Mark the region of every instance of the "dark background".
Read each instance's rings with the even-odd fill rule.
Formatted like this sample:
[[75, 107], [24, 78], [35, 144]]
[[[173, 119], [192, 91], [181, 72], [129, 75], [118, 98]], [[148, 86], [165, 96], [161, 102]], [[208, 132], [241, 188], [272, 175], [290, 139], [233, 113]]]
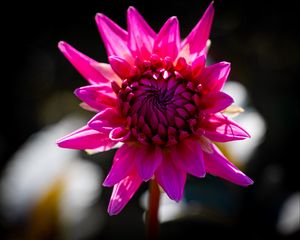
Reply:
[[[247, 167], [247, 173], [256, 183], [241, 194], [241, 207], [236, 217], [236, 223], [226, 227], [216, 224], [187, 220], [179, 223], [181, 230], [176, 227], [178, 223], [170, 224], [162, 228], [164, 236], [183, 236], [187, 233], [206, 234], [222, 233], [248, 239], [283, 238], [275, 229], [279, 209], [286, 197], [299, 189], [296, 178], [299, 170], [298, 165], [299, 158], [297, 154], [298, 145], [297, 135], [299, 131], [299, 83], [299, 28], [296, 1], [228, 1], [215, 1], [216, 12], [211, 34], [212, 45], [210, 51], [210, 56], [217, 61], [227, 60], [233, 64], [230, 77], [244, 84], [249, 92], [251, 103], [263, 116], [267, 123], [267, 133], [264, 141], [252, 158]], [[65, 40], [89, 56], [101, 62], [107, 61], [103, 44], [99, 36], [94, 19], [96, 12], [102, 12], [122, 26], [126, 27], [125, 10], [131, 5], [136, 7], [157, 32], [167, 18], [174, 15], [178, 16], [181, 27], [181, 34], [184, 38], [201, 16], [210, 1], [164, 1], [160, 0], [142, 1], [109, 1], [99, 0], [92, 3], [85, 1], [73, 1], [69, 3], [50, 1], [40, 1], [36, 3], [21, 3], [11, 2], [1, 8], [1, 37], [4, 42], [1, 47], [2, 66], [1, 75], [1, 112], [0, 145], [0, 172], [4, 169], [11, 156], [30, 135], [45, 126], [58, 121], [67, 113], [78, 110], [78, 101], [71, 95], [74, 89], [86, 83], [56, 48], [59, 40]], [[116, 228], [120, 228], [125, 234], [131, 231], [141, 234], [141, 222], [136, 222], [137, 230], [126, 229], [126, 219], [140, 221], [141, 210], [136, 210], [130, 218], [129, 209], [124, 214], [109, 220], [105, 233], [99, 233], [99, 237], [117, 236]], [[266, 175], [267, 166], [276, 166], [281, 172], [280, 179], [276, 182]], [[5, 237], [10, 228], [4, 223], [1, 229]], [[134, 208], [132, 202], [127, 209]]]

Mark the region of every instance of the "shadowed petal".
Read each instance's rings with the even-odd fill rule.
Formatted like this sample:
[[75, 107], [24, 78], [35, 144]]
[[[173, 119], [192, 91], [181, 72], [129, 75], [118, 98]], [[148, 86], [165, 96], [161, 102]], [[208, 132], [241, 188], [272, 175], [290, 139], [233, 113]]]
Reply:
[[229, 181], [235, 184], [242, 186], [247, 186], [253, 184], [253, 181], [242, 172], [239, 169], [226, 159], [226, 158], [215, 145], [212, 145], [213, 151], [214, 152], [210, 154], [208, 153], [204, 153], [204, 158], [206, 171], [211, 174]]
[[201, 112], [210, 113], [215, 113], [219, 112], [223, 110], [229, 106], [233, 103], [233, 101], [232, 97], [231, 97], [225, 93], [221, 92], [212, 92], [207, 94], [206, 94], [202, 97], [200, 106], [201, 110]]
[[88, 122], [88, 126], [100, 132], [105, 132], [105, 133], [109, 132], [114, 128], [116, 128], [122, 126], [126, 123], [126, 119], [122, 118], [120, 114], [116, 109], [112, 108], [107, 108], [97, 114]]
[[100, 34], [102, 38], [107, 51], [108, 56], [112, 56], [112, 55], [121, 57], [130, 63], [133, 63], [133, 59], [130, 51], [127, 46], [128, 36], [127, 32], [121, 28], [115, 23], [107, 17], [105, 15], [97, 13], [96, 17], [96, 21]]
[[153, 175], [157, 168], [160, 164], [162, 160], [163, 156], [162, 150], [157, 146], [146, 146], [144, 147], [139, 149], [137, 153], [137, 169], [140, 176], [144, 181], [147, 181], [152, 178]]
[[196, 140], [198, 139], [193, 138], [189, 139], [186, 139], [182, 141], [177, 145], [171, 149], [171, 157], [173, 161], [173, 162], [178, 168], [183, 170], [183, 171], [188, 173], [197, 177], [204, 177], [205, 175], [205, 170], [203, 158], [203, 152], [200, 143], [201, 142]]
[[180, 45], [180, 40], [179, 25], [178, 20], [176, 17], [172, 17], [167, 20], [167, 21], [163, 26], [157, 36], [154, 43], [153, 52], [154, 53], [158, 55], [162, 58], [166, 57], [170, 57], [173, 60], [175, 60], [178, 54], [178, 50]]
[[62, 42], [59, 42], [58, 46], [61, 51], [65, 56], [77, 70], [90, 84], [109, 84], [112, 80], [116, 80], [114, 79], [109, 79], [100, 71], [95, 68], [95, 65], [99, 64], [99, 63], [83, 54], [65, 42], [61, 41]]
[[138, 57], [142, 60], [148, 60], [152, 51], [154, 39], [156, 36], [155, 32], [153, 30], [134, 7], [129, 7], [127, 14], [128, 36], [128, 45], [133, 55]]
[[212, 23], [214, 14], [214, 10], [213, 3], [211, 3], [205, 12], [200, 20], [187, 37], [183, 40], [181, 49], [182, 49], [179, 54], [179, 56], [188, 57], [186, 60], [189, 62], [191, 62], [198, 56], [202, 54], [206, 54], [206, 46], [209, 36]]
[[200, 76], [200, 82], [203, 86], [204, 90], [208, 92], [216, 91], [220, 91], [224, 85], [226, 81], [230, 71], [230, 63], [226, 62], [221, 62], [209, 66], [203, 69], [203, 70]]
[[103, 183], [103, 186], [107, 186], [108, 187], [112, 186], [116, 184], [129, 175], [135, 165], [136, 156], [136, 152], [138, 148], [136, 145], [126, 143], [120, 147], [117, 151], [114, 157], [114, 161], [112, 166], [108, 175]]
[[186, 179], [186, 172], [182, 170], [177, 168], [174, 164], [171, 158], [170, 153], [165, 153], [164, 157], [160, 165], [156, 171], [155, 174], [156, 179], [159, 184], [164, 190], [170, 198], [178, 202], [179, 201], [181, 200], [183, 196], [183, 192]]
[[58, 140], [57, 141], [58, 146], [64, 148], [78, 149], [79, 150], [94, 149], [99, 148], [99, 151], [106, 151], [110, 149], [115, 145], [116, 145], [116, 142], [110, 140], [107, 134], [104, 134], [97, 131], [87, 126], [85, 126], [81, 128]]
[[135, 170], [130, 173], [130, 174], [114, 186], [111, 198], [109, 203], [108, 210], [109, 215], [115, 215], [119, 213], [125, 206], [135, 193], [141, 184], [142, 180]]
[[92, 63], [91, 65], [102, 75], [107, 79], [110, 81], [109, 84], [110, 87], [111, 82], [115, 81], [116, 82], [120, 85], [121, 85], [121, 80], [118, 75], [114, 72], [110, 64], [104, 63]]
[[105, 86], [93, 85], [89, 85], [91, 86], [87, 86], [76, 89], [74, 93], [79, 99], [83, 101], [91, 107], [99, 111], [101, 111], [107, 108], [108, 107], [115, 107], [116, 105], [116, 96], [110, 87]]
[[251, 137], [250, 136], [244, 129], [243, 129], [237, 124], [222, 114], [218, 114], [214, 115], [211, 115], [205, 119], [202, 120], [200, 128], [204, 130], [204, 135], [208, 138], [213, 141], [219, 142], [223, 142], [236, 140], [240, 140]]

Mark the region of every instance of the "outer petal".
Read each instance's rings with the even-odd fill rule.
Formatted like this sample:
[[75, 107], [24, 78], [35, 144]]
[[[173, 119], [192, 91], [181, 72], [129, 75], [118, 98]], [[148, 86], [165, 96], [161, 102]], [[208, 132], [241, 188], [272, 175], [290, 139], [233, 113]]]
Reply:
[[103, 184], [104, 186], [108, 186], [108, 187], [112, 186], [116, 184], [129, 175], [129, 174], [135, 166], [136, 154], [137, 146], [132, 144], [126, 143], [120, 147], [117, 151], [114, 157], [114, 161], [111, 169]]
[[180, 45], [180, 39], [179, 26], [178, 19], [175, 17], [170, 17], [161, 29], [156, 38], [154, 43], [153, 52], [154, 53], [158, 55], [162, 58], [166, 57], [170, 57], [173, 60], [175, 60], [178, 54], [178, 52]]
[[102, 111], [97, 114], [88, 122], [88, 126], [100, 132], [106, 132], [110, 131], [114, 128], [116, 128], [122, 126], [126, 123], [126, 119], [122, 118], [117, 110], [113, 108], [106, 108], [106, 109]]
[[115, 215], [119, 213], [125, 206], [132, 197], [142, 183], [142, 180], [136, 171], [132, 171], [131, 174], [126, 177], [114, 186], [111, 198], [109, 203], [108, 210], [109, 215]]
[[81, 128], [66, 136], [62, 138], [57, 141], [58, 146], [64, 148], [68, 148], [81, 150], [92, 149], [96, 149], [96, 148], [100, 151], [106, 151], [112, 148], [116, 143], [115, 141], [111, 141], [108, 136], [107, 134], [104, 134], [92, 129], [87, 126], [85, 126]]
[[199, 141], [195, 138], [189, 138], [191, 139], [186, 139], [182, 141], [177, 145], [173, 148], [171, 150], [171, 157], [174, 163], [177, 167], [185, 172], [187, 172], [197, 177], [204, 177], [205, 175], [205, 168], [203, 158], [203, 152]]
[[213, 3], [211, 3], [200, 20], [187, 37], [183, 40], [182, 44], [181, 51], [178, 56], [188, 57], [186, 60], [189, 62], [191, 62], [198, 56], [202, 54], [206, 54], [206, 44], [209, 37], [211, 27], [213, 19], [214, 14], [214, 10]]
[[229, 106], [233, 103], [233, 99], [228, 95], [226, 93], [220, 92], [212, 92], [202, 96], [200, 107], [202, 110], [200, 111], [207, 113], [215, 113], [219, 112], [223, 110]]
[[177, 168], [174, 164], [171, 158], [170, 153], [165, 153], [161, 164], [158, 168], [155, 173], [155, 176], [159, 184], [164, 190], [170, 198], [176, 201], [180, 201], [182, 199], [186, 178], [186, 174], [187, 173], [182, 170]]
[[133, 63], [133, 58], [129, 49], [128, 48], [127, 44], [128, 38], [127, 32], [121, 28], [115, 23], [107, 17], [105, 15], [97, 13], [96, 18], [96, 22], [101, 36], [105, 45], [107, 52], [108, 56], [112, 56], [112, 55], [121, 57], [130, 63]]
[[226, 81], [230, 71], [230, 63], [226, 62], [219, 62], [221, 63], [214, 64], [208, 67], [204, 68], [199, 78], [201, 84], [203, 85], [204, 91], [208, 92], [215, 91], [220, 91], [224, 85]]
[[131, 51], [133, 56], [137, 56], [138, 57], [142, 60], [146, 60], [150, 58], [150, 54], [152, 53], [153, 43], [156, 36], [155, 32], [153, 30], [134, 7], [129, 7], [127, 13], [128, 37], [128, 44], [129, 48]]
[[61, 51], [65, 56], [78, 71], [90, 84], [109, 84], [113, 79], [109, 79], [100, 71], [95, 68], [95, 66], [99, 63], [83, 54], [65, 42], [61, 41], [62, 42], [59, 42], [58, 46]]
[[101, 111], [107, 108], [108, 107], [115, 107], [116, 105], [116, 96], [110, 87], [105, 86], [93, 85], [89, 85], [91, 86], [87, 86], [79, 88], [75, 90], [75, 95], [80, 99], [86, 103], [91, 107], [99, 111]]
[[137, 166], [138, 172], [141, 178], [145, 181], [147, 181], [152, 178], [153, 175], [159, 165], [160, 165], [163, 158], [163, 154], [161, 149], [157, 146], [147, 146], [147, 145], [138, 150], [136, 155], [137, 159]]
[[237, 124], [222, 114], [218, 114], [214, 115], [211, 115], [206, 118], [202, 120], [200, 128], [203, 130], [203, 134], [208, 138], [213, 141], [219, 142], [223, 142], [236, 140], [240, 140], [251, 137], [250, 136], [244, 129], [243, 129]]
[[213, 151], [214, 152], [210, 154], [204, 152], [205, 167], [207, 172], [213, 175], [220, 177], [238, 185], [243, 186], [247, 186], [253, 184], [253, 181], [242, 172], [235, 166], [226, 159], [225, 157], [215, 145], [212, 145]]
[[115, 56], [111, 56], [109, 57], [109, 61], [111, 65], [111, 66], [121, 79], [124, 79], [130, 76], [131, 70], [132, 69], [129, 63], [125, 60], [119, 57]]

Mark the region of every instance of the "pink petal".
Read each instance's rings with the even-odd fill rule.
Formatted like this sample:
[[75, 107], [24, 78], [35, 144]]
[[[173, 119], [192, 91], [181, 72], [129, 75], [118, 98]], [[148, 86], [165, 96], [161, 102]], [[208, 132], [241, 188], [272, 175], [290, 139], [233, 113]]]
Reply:
[[122, 127], [119, 127], [112, 129], [109, 134], [109, 138], [114, 141], [125, 141], [130, 135], [130, 130], [127, 128]]
[[157, 180], [159, 184], [164, 190], [169, 197], [177, 202], [181, 200], [183, 196], [184, 187], [186, 179], [186, 174], [187, 173], [182, 170], [177, 168], [174, 164], [172, 159], [171, 158], [170, 153], [165, 153], [164, 158], [155, 173], [156, 180]]
[[109, 215], [115, 215], [119, 213], [125, 206], [135, 193], [141, 184], [142, 182], [141, 178], [139, 176], [136, 172], [137, 171], [132, 171], [131, 174], [126, 177], [114, 186], [111, 198], [109, 203], [108, 210]]
[[136, 156], [137, 158], [137, 169], [140, 176], [144, 181], [147, 181], [152, 178], [153, 175], [157, 168], [160, 164], [162, 160], [163, 156], [162, 150], [157, 146], [147, 146], [147, 145], [142, 148], [139, 149]]
[[79, 99], [83, 101], [91, 107], [99, 111], [101, 111], [107, 108], [108, 107], [115, 107], [116, 105], [116, 96], [110, 87], [105, 86], [93, 85], [89, 85], [91, 86], [87, 86], [76, 89], [74, 93]]
[[104, 63], [93, 63], [92, 66], [93, 67], [103, 76], [110, 81], [109, 83], [113, 82], [114, 81], [121, 85], [121, 80], [118, 75], [114, 72], [110, 64]]
[[174, 163], [177, 167], [177, 168], [181, 169], [185, 172], [189, 172], [188, 173], [197, 177], [204, 177], [206, 172], [205, 173], [205, 168], [203, 158], [203, 153], [200, 142], [193, 138], [189, 138], [191, 139], [186, 139], [182, 141], [177, 145], [170, 149], [171, 153], [171, 157]]
[[208, 117], [202, 120], [200, 128], [203, 129], [204, 133], [202, 134], [208, 138], [213, 141], [220, 142], [224, 142], [236, 140], [240, 140], [251, 137], [250, 136], [244, 129], [243, 129], [237, 124], [222, 114], [218, 114], [214, 115], [211, 115]]
[[96, 17], [96, 22], [101, 36], [105, 45], [107, 52], [108, 56], [118, 56], [124, 59], [130, 63], [131, 65], [134, 61], [130, 51], [127, 46], [128, 36], [127, 32], [120, 27], [106, 16], [102, 14], [97, 14]]
[[58, 146], [64, 148], [78, 149], [79, 150], [94, 149], [99, 148], [99, 151], [106, 151], [112, 148], [116, 143], [117, 142], [112, 141], [109, 139], [107, 134], [104, 134], [92, 129], [87, 126], [85, 126], [64, 137], [58, 140], [57, 141]]
[[155, 32], [153, 30], [134, 7], [129, 7], [127, 14], [128, 36], [128, 44], [129, 48], [131, 51], [133, 56], [137, 56], [138, 57], [142, 60], [148, 60], [152, 51], [154, 39], [156, 36]]
[[125, 79], [129, 77], [132, 69], [129, 63], [125, 60], [119, 57], [115, 56], [111, 56], [109, 57], [109, 61], [110, 63], [112, 68], [121, 79]]
[[176, 58], [178, 54], [178, 50], [180, 45], [180, 39], [179, 26], [178, 19], [175, 17], [171, 17], [171, 18], [167, 20], [167, 21], [161, 29], [156, 38], [154, 43], [153, 52], [154, 53], [158, 55], [162, 58], [169, 57], [174, 61]]
[[208, 92], [215, 91], [220, 91], [224, 85], [226, 81], [230, 71], [230, 63], [226, 62], [219, 62], [221, 63], [214, 64], [208, 67], [204, 68], [200, 76], [200, 81], [203, 86], [204, 90]]
[[215, 113], [219, 112], [223, 110], [229, 106], [233, 103], [233, 99], [228, 95], [226, 93], [220, 92], [210, 92], [210, 93], [203, 95], [202, 99], [201, 100], [201, 104], [200, 108], [202, 109], [201, 112], [210, 113]]
[[[183, 40], [182, 44], [181, 51], [178, 56], [188, 57], [187, 62], [191, 62], [198, 56], [202, 54], [206, 54], [206, 44], [209, 37], [211, 27], [213, 19], [214, 14], [214, 10], [213, 3], [211, 3], [200, 20], [187, 37]], [[186, 51], [188, 51], [188, 55], [187, 53]]]
[[93, 67], [98, 64], [100, 64], [99, 63], [83, 54], [75, 49], [71, 46], [65, 42], [61, 41], [62, 42], [59, 42], [58, 46], [61, 51], [65, 56], [78, 71], [90, 84], [108, 84], [110, 83], [112, 79], [108, 79], [99, 71]]
[[108, 187], [112, 186], [116, 184], [129, 175], [129, 174], [135, 165], [136, 154], [136, 150], [139, 148], [137, 146], [129, 144], [130, 143], [125, 143], [118, 149], [114, 157], [114, 161], [112, 166], [108, 175], [103, 183], [103, 186], [107, 186]]
[[122, 126], [126, 123], [126, 119], [122, 118], [120, 114], [116, 109], [112, 108], [107, 108], [97, 114], [88, 122], [88, 126], [93, 129], [97, 130], [97, 131], [105, 133], [109, 132], [114, 128], [116, 128]]
[[226, 158], [215, 145], [212, 145], [213, 149], [213, 153], [209, 154], [210, 153], [204, 153], [204, 158], [206, 171], [211, 174], [220, 177], [233, 183], [242, 186], [247, 186], [253, 184], [253, 181], [242, 172], [239, 169], [226, 159]]

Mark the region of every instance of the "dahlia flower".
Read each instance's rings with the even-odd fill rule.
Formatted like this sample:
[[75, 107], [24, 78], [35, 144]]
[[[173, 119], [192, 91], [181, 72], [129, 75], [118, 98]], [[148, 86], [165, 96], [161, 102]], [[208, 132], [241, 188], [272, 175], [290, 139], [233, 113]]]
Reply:
[[181, 42], [178, 19], [174, 17], [169, 18], [158, 33], [151, 28], [135, 8], [129, 7], [127, 14], [127, 32], [103, 14], [96, 14], [96, 22], [107, 51], [109, 64], [97, 62], [78, 51], [65, 42], [59, 42], [59, 49], [90, 85], [76, 89], [75, 95], [84, 102], [80, 105], [85, 109], [96, 112], [95, 116], [84, 126], [76, 131], [62, 138], [57, 142], [60, 147], [84, 150], [103, 151], [109, 150], [118, 143], [123, 144], [116, 152], [111, 169], [103, 184], [108, 187], [114, 187], [108, 209], [110, 215], [118, 214], [133, 196], [143, 181], [154, 179], [172, 200], [178, 201], [182, 199], [187, 174], [202, 178], [208, 173], [222, 178], [242, 186], [252, 185], [252, 180], [226, 159], [214, 143], [245, 139], [250, 135], [223, 113], [233, 102], [232, 98], [221, 91], [230, 71], [230, 63], [220, 62], [206, 67], [207, 44], [214, 13], [213, 5], [211, 3], [203, 16], [187, 37]]

